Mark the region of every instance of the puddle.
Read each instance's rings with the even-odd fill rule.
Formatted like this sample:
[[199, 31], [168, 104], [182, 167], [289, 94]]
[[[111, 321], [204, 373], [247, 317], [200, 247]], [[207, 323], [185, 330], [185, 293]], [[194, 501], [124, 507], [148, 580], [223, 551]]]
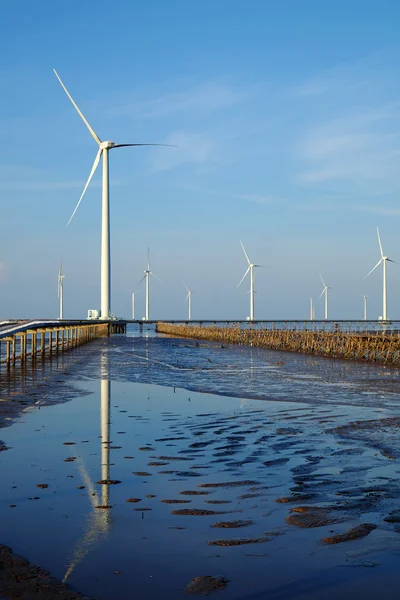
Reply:
[[[363, 597], [372, 599], [386, 574], [391, 584], [378, 591], [382, 600], [389, 600], [400, 582], [397, 566], [400, 543], [397, 520], [392, 518], [400, 492], [397, 446], [392, 442], [390, 459], [379, 451], [379, 431], [368, 440], [368, 428], [353, 438], [337, 428], [357, 421], [390, 418], [384, 402], [389, 392], [392, 417], [400, 416], [400, 393], [393, 388], [373, 401], [364, 393], [369, 381], [382, 390], [387, 383], [374, 365], [345, 365], [333, 360], [333, 375], [325, 359], [289, 357], [279, 369], [264, 369], [266, 360], [278, 362], [280, 353], [248, 349], [196, 348], [186, 341], [163, 338], [127, 338], [115, 336], [92, 344], [87, 363], [78, 360], [56, 385], [48, 373], [42, 392], [50, 399], [54, 385], [61, 403], [34, 404], [0, 434], [8, 450], [0, 453], [0, 542], [68, 583], [72, 588], [100, 600], [126, 600], [134, 588], [136, 596], [173, 600], [186, 597], [185, 587], [196, 578], [219, 574], [230, 583], [222, 592], [224, 599], [260, 599], [267, 596], [277, 600], [333, 598], [333, 590], [339, 590], [342, 598], [351, 598], [360, 567], [371, 586], [364, 585]], [[354, 532], [364, 522], [371, 528], [368, 536], [358, 538], [353, 532], [346, 543], [322, 544], [321, 539], [341, 540], [344, 531]], [[234, 388], [237, 393], [231, 397], [203, 391]], [[205, 360], [207, 356], [221, 367], [216, 377]], [[335, 385], [334, 377], [341, 373], [352, 385]], [[261, 399], [236, 397], [243, 388]], [[299, 389], [293, 369], [298, 369], [303, 382]], [[61, 402], [64, 383], [68, 392], [68, 402]], [[303, 526], [308, 515], [313, 516], [312, 526]], [[240, 366], [240, 377], [236, 376], [235, 362]], [[148, 384], [155, 380], [164, 385]], [[328, 413], [329, 423], [322, 422]]]

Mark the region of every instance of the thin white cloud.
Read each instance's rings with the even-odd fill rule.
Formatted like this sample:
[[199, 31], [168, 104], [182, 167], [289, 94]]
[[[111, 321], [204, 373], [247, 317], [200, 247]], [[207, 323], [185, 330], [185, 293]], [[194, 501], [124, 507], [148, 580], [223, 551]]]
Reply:
[[[36, 192], [57, 191], [73, 189], [82, 190], [85, 184], [85, 180], [72, 180], [67, 181], [63, 180], [54, 180], [55, 173], [50, 170], [42, 169], [26, 165], [0, 164], [0, 192]], [[91, 182], [90, 187], [98, 188], [102, 185], [98, 179]], [[113, 180], [113, 186], [117, 186], [121, 185], [120, 180]]]
[[200, 85], [192, 89], [164, 95], [153, 99], [137, 102], [129, 103], [115, 107], [111, 110], [106, 112], [111, 115], [140, 117], [142, 119], [158, 119], [171, 116], [177, 113], [209, 113], [228, 108], [241, 102], [248, 94], [248, 93], [218, 82], [211, 81]]
[[[83, 189], [85, 182], [83, 181], [42, 181], [4, 181], [0, 183], [0, 192], [18, 192], [23, 191], [40, 192], [74, 189]], [[90, 187], [100, 187], [100, 182], [91, 182]]]
[[384, 216], [400, 216], [400, 209], [395, 208], [391, 208], [377, 205], [365, 205], [363, 206], [357, 206], [357, 210], [370, 213], [377, 214]]
[[314, 184], [330, 181], [346, 181], [361, 187], [372, 180], [387, 180], [389, 186], [400, 185], [400, 178], [398, 174], [398, 167], [400, 156], [400, 119], [393, 112], [393, 105], [373, 111], [361, 112], [312, 127], [308, 134], [303, 140], [299, 148], [299, 153], [303, 161], [311, 165], [299, 174], [298, 181], [304, 184]]
[[334, 66], [290, 88], [288, 93], [289, 97], [306, 99], [323, 95], [332, 96], [335, 102], [339, 98], [347, 97], [352, 94], [358, 94], [366, 90], [375, 88], [379, 92], [382, 87], [396, 85], [396, 78], [392, 76], [397, 72], [397, 56], [390, 48], [369, 54], [354, 62]]
[[280, 198], [271, 195], [253, 194], [241, 194], [237, 195], [234, 195], [235, 198], [244, 200], [259, 204], [275, 204], [280, 203], [281, 205], [284, 201]]
[[212, 139], [201, 133], [185, 131], [176, 131], [168, 136], [164, 143], [176, 146], [171, 148], [156, 148], [153, 154], [153, 170], [158, 171], [164, 171], [173, 169], [184, 164], [188, 164], [203, 165], [208, 162], [212, 161], [212, 152], [214, 147], [214, 143]]
[[296, 152], [300, 167], [296, 182], [309, 187], [324, 188], [335, 186], [340, 191], [370, 193], [373, 186], [386, 187], [385, 193], [397, 193], [400, 188], [400, 177], [398, 170], [400, 155], [400, 107], [399, 88], [396, 77], [396, 56], [389, 52], [382, 51], [365, 57], [354, 63], [333, 68], [291, 89], [292, 98], [302, 97], [302, 107], [305, 112], [304, 126], [300, 127], [299, 140], [296, 145]]

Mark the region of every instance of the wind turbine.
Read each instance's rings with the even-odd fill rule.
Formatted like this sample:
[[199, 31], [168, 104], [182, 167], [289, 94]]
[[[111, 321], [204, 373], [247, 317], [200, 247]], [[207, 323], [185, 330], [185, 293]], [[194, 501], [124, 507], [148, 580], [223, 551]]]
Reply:
[[254, 268], [258, 267], [262, 267], [262, 265], [255, 264], [251, 263], [241, 240], [240, 243], [248, 263], [248, 267], [244, 275], [240, 281], [237, 287], [239, 287], [249, 272], [250, 272], [250, 321], [254, 321], [254, 292], [255, 294], [254, 285]]
[[367, 320], [367, 295], [362, 295], [363, 297], [363, 319], [366, 320]]
[[135, 292], [132, 292], [132, 320], [135, 320]]
[[384, 255], [382, 246], [379, 232], [379, 228], [377, 228], [377, 232], [379, 247], [380, 247], [381, 257], [377, 264], [371, 270], [364, 278], [365, 280], [382, 262], [383, 268], [383, 310], [382, 317], [383, 321], [387, 321], [387, 283], [386, 266], [386, 262], [392, 262], [396, 264], [393, 260]]
[[188, 293], [186, 297], [185, 302], [188, 301], [188, 319], [190, 322], [191, 318], [191, 297], [192, 291], [190, 290], [189, 289], [183, 281], [182, 282]]
[[94, 174], [100, 161], [101, 155], [103, 159], [102, 188], [102, 220], [101, 253], [101, 319], [110, 319], [110, 313], [110, 219], [109, 196], [109, 150], [116, 148], [132, 146], [166, 146], [166, 144], [132, 143], [124, 144], [116, 144], [111, 141], [101, 141], [84, 116], [68, 91], [55, 69], [53, 70], [62, 87], [92, 136], [98, 145], [98, 150], [91, 170], [89, 176], [79, 200], [69, 220], [67, 226], [71, 222], [80, 204]]
[[325, 315], [324, 319], [327, 320], [328, 320], [328, 290], [331, 289], [330, 287], [326, 286], [321, 274], [319, 274], [321, 280], [324, 287], [318, 299], [319, 300], [325, 293]]
[[315, 321], [315, 311], [313, 302], [313, 298], [311, 296], [310, 298], [310, 315], [309, 320], [313, 321], [314, 319]]
[[130, 291], [126, 286], [125, 288], [126, 292], [131, 295], [131, 304], [132, 316], [132, 320], [135, 320], [135, 295], [143, 290], [139, 290], [139, 292], [130, 292]]
[[151, 275], [157, 279], [161, 284], [163, 282], [151, 271], [150, 262], [150, 258], [149, 247], [148, 249], [148, 264], [147, 268], [144, 272], [145, 274], [143, 278], [139, 281], [139, 285], [144, 279], [145, 281], [146, 299], [145, 320], [148, 321], [149, 319], [149, 276]]
[[59, 320], [63, 320], [63, 280], [65, 277], [62, 273], [62, 262], [61, 260], [60, 267], [58, 273], [58, 287], [59, 309]]

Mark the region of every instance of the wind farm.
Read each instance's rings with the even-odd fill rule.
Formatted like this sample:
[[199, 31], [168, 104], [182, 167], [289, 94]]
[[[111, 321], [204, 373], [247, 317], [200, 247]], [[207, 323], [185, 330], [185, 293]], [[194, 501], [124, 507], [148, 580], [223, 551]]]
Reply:
[[400, 93], [398, 82], [400, 4], [335, 2], [328, 10], [320, 2], [212, 2], [95, 3], [88, 0], [75, 7], [70, 3], [5, 2], [2, 12], [3, 61], [1, 75], [0, 230], [0, 597], [36, 600], [180, 600], [194, 596], [222, 600], [394, 600], [399, 590], [400, 352], [400, 285], [398, 228]]

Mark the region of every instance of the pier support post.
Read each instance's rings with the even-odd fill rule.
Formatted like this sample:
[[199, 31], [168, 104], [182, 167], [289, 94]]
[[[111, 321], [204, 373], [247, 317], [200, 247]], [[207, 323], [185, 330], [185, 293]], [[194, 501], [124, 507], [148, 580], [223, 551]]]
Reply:
[[10, 340], [6, 340], [6, 363], [8, 368], [10, 365], [10, 344], [11, 344]]

